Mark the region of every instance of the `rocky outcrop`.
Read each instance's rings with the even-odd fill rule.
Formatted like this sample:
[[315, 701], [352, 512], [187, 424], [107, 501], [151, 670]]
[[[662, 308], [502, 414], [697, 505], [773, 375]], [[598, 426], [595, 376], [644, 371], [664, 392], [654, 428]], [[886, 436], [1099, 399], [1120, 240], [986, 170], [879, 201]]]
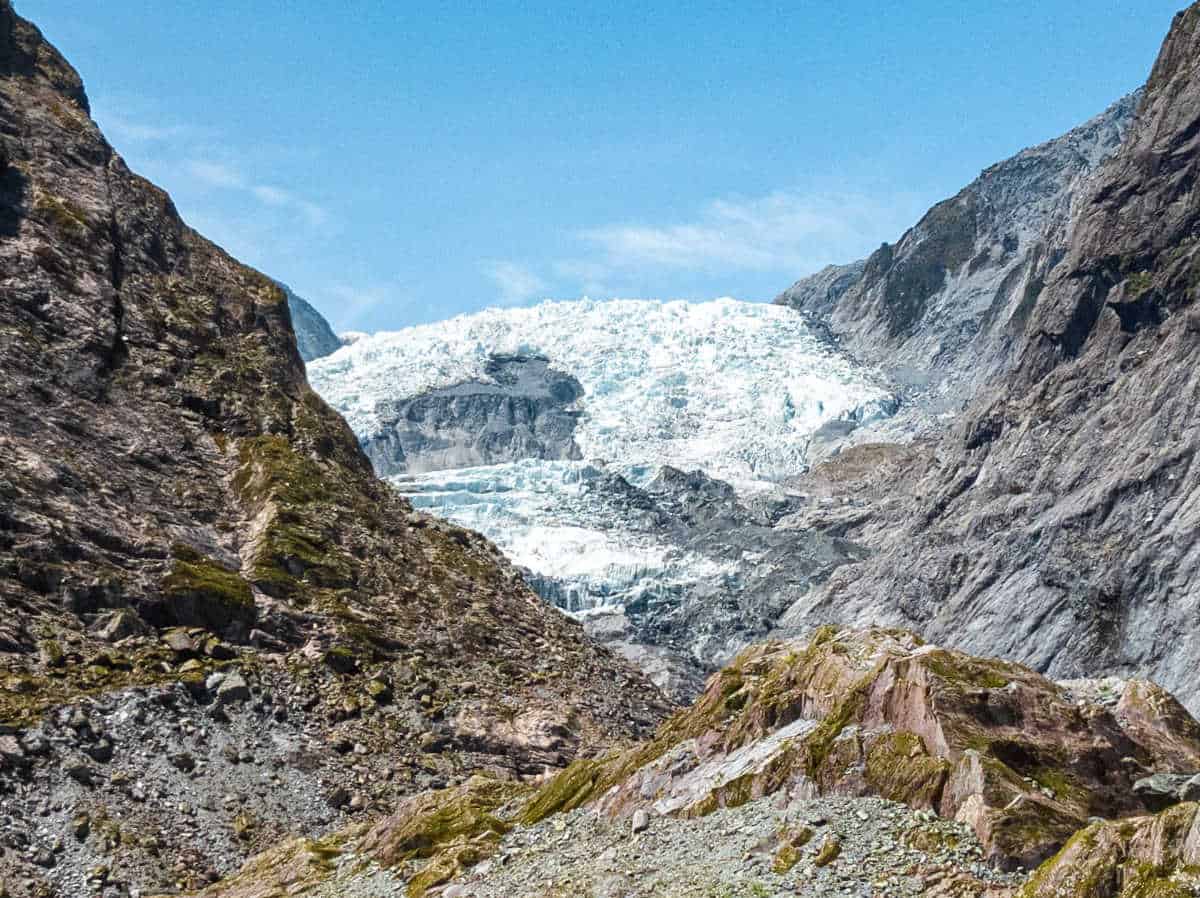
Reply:
[[298, 350], [305, 364], [331, 354], [341, 347], [342, 343], [323, 316], [307, 301], [295, 293], [287, 285], [277, 282], [286, 296]]
[[1032, 301], [1066, 248], [1072, 220], [1098, 166], [1116, 151], [1133, 118], [1139, 93], [1122, 99], [1099, 116], [1059, 138], [1026, 150], [988, 169], [957, 195], [935, 206], [894, 244], [885, 244], [867, 259], [847, 266], [831, 266], [784, 291], [775, 301], [796, 308], [854, 355], [887, 371], [907, 394], [906, 425], [912, 432], [928, 429], [927, 414], [961, 410], [962, 403], [991, 378], [1009, 368]]
[[972, 657], [926, 644], [904, 632], [874, 630], [856, 633], [823, 631], [811, 642], [785, 642], [753, 647], [711, 680], [700, 701], [665, 725], [651, 743], [603, 761], [581, 761], [564, 772], [527, 808], [526, 819], [593, 801], [602, 813], [625, 815], [640, 807], [671, 816], [697, 816], [776, 792], [803, 799], [821, 794], [878, 795], [970, 824], [993, 862], [1030, 867], [1050, 855], [1093, 816], [1126, 816], [1148, 808], [1132, 784], [1147, 773], [1196, 769], [1200, 762], [1200, 727], [1167, 692], [1142, 680], [1123, 683], [1114, 704], [1096, 703], [1013, 663]]
[[1176, 18], [1121, 149], [1092, 175], [1087, 192], [1079, 196], [1067, 250], [1029, 299], [1012, 353], [1014, 369], [981, 394], [950, 432], [932, 444], [918, 465], [880, 487], [879, 502], [848, 534], [876, 551], [865, 563], [840, 568], [826, 587], [792, 607], [784, 621], [801, 629], [825, 620], [900, 623], [967, 650], [997, 652], [1060, 678], [1104, 671], [1149, 675], [1177, 692], [1192, 709], [1200, 707], [1200, 688], [1194, 675], [1200, 651], [1196, 622], [1200, 599], [1200, 555], [1196, 547], [1200, 494], [1195, 407], [1200, 393], [1200, 251], [1200, 196], [1195, 187], [1200, 164], [1200, 6], [1194, 5]]
[[[267, 894], [284, 884], [340, 894], [432, 894], [486, 896], [541, 895], [553, 884], [574, 895], [626, 886], [619, 871], [640, 858], [652, 860], [627, 887], [630, 894], [693, 896], [712, 894], [717, 884], [759, 881], [761, 893], [823, 894], [813, 883], [859, 892], [868, 886], [896, 895], [1011, 895], [1027, 878], [1019, 871], [1061, 850], [1028, 884], [1065, 880], [1064, 868], [1111, 871], [1158, 845], [1153, 876], [1164, 879], [1189, 869], [1193, 805], [1180, 805], [1151, 826], [1132, 781], [1144, 772], [1193, 768], [1200, 760], [1200, 727], [1166, 691], [1144, 681], [1056, 684], [1017, 664], [940, 649], [900, 631], [824, 632], [809, 642], [772, 643], [750, 649], [712, 679], [696, 705], [670, 719], [647, 743], [602, 757], [580, 760], [535, 790], [522, 791], [482, 779], [415, 798], [372, 828], [346, 832], [331, 844], [338, 863], [296, 865], [290, 858], [313, 851], [298, 844], [275, 851], [206, 893], [210, 898]], [[1108, 850], [1079, 858], [1080, 846], [1103, 842], [1088, 834], [1111, 831], [1131, 845], [1141, 839], [1131, 834], [1155, 826], [1160, 832], [1139, 848]], [[1111, 824], [1089, 825], [1096, 815], [1120, 818]], [[1033, 888], [1028, 896], [1061, 894]]]
[[489, 465], [522, 459], [580, 459], [582, 455], [573, 437], [580, 413], [575, 404], [584, 392], [577, 378], [554, 369], [546, 359], [537, 356], [507, 355], [490, 357], [483, 380], [465, 382], [426, 391], [418, 396], [380, 402], [376, 410], [380, 428], [362, 443], [380, 476]]
[[129, 171], [92, 122], [78, 76], [38, 31], [0, 0], [0, 571], [0, 739], [13, 750], [0, 768], [4, 805], [0, 882], [10, 895], [88, 894], [88, 872], [101, 865], [110, 890], [188, 885], [231, 870], [249, 852], [286, 831], [314, 835], [342, 815], [391, 806], [410, 791], [459, 780], [476, 768], [520, 780], [649, 729], [666, 709], [657, 692], [619, 659], [588, 644], [580, 627], [540, 601], [486, 539], [421, 515], [377, 479], [350, 429], [308, 387], [283, 291], [185, 226], [165, 193]]
[[1019, 898], [1055, 898], [1060, 895], [1075, 898], [1141, 898], [1146, 895], [1167, 898], [1189, 898], [1200, 892], [1200, 806], [1193, 803], [1176, 806], [1156, 816], [1111, 822], [1097, 822], [1076, 834], [1057, 856], [1040, 868], [1035, 876], [1019, 893]]

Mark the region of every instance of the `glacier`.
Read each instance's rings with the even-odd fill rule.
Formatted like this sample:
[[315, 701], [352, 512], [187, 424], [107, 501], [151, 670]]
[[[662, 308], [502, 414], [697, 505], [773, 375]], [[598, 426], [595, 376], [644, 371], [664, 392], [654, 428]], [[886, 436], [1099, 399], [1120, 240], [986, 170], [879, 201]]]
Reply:
[[527, 570], [533, 585], [565, 611], [579, 613], [620, 605], [665, 601], [700, 582], [730, 582], [738, 577], [737, 565], [683, 550], [638, 520], [605, 492], [605, 471], [585, 462], [527, 459], [518, 462], [388, 478], [416, 506], [488, 535], [510, 559]]
[[436, 323], [362, 337], [309, 367], [310, 382], [364, 441], [380, 431], [380, 403], [470, 381], [486, 381], [487, 360], [498, 355], [537, 355], [578, 379], [585, 391], [577, 440], [585, 460], [650, 471], [664, 463], [685, 469], [698, 468], [747, 489], [803, 472], [810, 438], [824, 423], [840, 419], [865, 420], [885, 415], [895, 402], [884, 378], [871, 369], [858, 365], [817, 337], [794, 310], [725, 298], [706, 302], [631, 300], [547, 302], [527, 308], [490, 309]]
[[[307, 368], [312, 386], [344, 416], [365, 446], [413, 410], [411, 403], [398, 412], [396, 403], [422, 397], [438, 405], [434, 419], [451, 442], [481, 421], [462, 418], [470, 396], [497, 393], [496, 359], [539, 359], [578, 382], [583, 391], [570, 405], [578, 457], [523, 457], [499, 463], [428, 470], [416, 465], [387, 479], [418, 508], [483, 533], [524, 570], [530, 583], [545, 599], [588, 621], [613, 612], [637, 631], [628, 645], [664, 645], [674, 640], [699, 671], [727, 659], [753, 630], [740, 622], [770, 620], [789, 590], [803, 590], [811, 573], [834, 562], [839, 548], [770, 531], [774, 518], [793, 506], [785, 484], [806, 469], [812, 443], [825, 428], [858, 426], [894, 414], [899, 403], [884, 376], [844, 355], [808, 327], [802, 316], [787, 307], [724, 298], [705, 302], [637, 300], [548, 301], [531, 307], [494, 309], [392, 332], [361, 335]], [[503, 417], [506, 405], [488, 404], [488, 414]], [[463, 457], [438, 445], [436, 458]], [[775, 577], [781, 563], [791, 565], [789, 577]]]

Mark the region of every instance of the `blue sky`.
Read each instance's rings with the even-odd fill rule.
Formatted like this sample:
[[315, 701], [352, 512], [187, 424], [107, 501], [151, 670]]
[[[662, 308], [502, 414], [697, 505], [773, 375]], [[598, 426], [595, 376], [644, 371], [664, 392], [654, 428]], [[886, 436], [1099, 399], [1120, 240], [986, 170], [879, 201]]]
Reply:
[[989, 164], [1077, 125], [1144, 81], [1180, 0], [1108, 0], [841, 2], [652, 4], [614, 0], [604, 3], [461, 2], [446, 4], [353, 0], [15, 0], [19, 12], [35, 21], [81, 70], [100, 125], [133, 167], [169, 190], [187, 221], [243, 260], [288, 283], [317, 306], [338, 329], [382, 329], [551, 296], [769, 299], [796, 278], [829, 262], [849, 261], [898, 236], [932, 203], [957, 191]]

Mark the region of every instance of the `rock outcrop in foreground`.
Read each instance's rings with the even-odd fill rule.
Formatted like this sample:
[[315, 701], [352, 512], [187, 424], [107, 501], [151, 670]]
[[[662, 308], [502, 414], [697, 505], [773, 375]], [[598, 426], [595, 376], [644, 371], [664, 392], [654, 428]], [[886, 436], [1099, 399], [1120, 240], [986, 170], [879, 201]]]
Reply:
[[1200, 893], [1200, 805], [1190, 803], [1178, 805], [1156, 816], [1112, 822], [1097, 822], [1076, 834], [1056, 857], [1044, 865], [1020, 893], [1020, 898], [1053, 898], [1058, 895], [1073, 898], [1191, 898]]
[[84, 895], [91, 877], [113, 894], [197, 883], [233, 871], [248, 854], [289, 833], [317, 834], [346, 814], [386, 809], [419, 788], [457, 783], [477, 769], [520, 780], [649, 731], [667, 709], [657, 692], [619, 659], [586, 643], [580, 627], [540, 601], [486, 539], [419, 514], [376, 478], [349, 428], [308, 388], [282, 289], [184, 226], [166, 193], [130, 172], [92, 122], [79, 75], [6, 0], [0, 2], [0, 617], [0, 893]]
[[[445, 895], [584, 895], [604, 881], [613, 894], [670, 896], [703, 895], [722, 885], [764, 895], [788, 888], [874, 883], [898, 894], [938, 894], [932, 888], [945, 879], [944, 894], [1008, 894], [1026, 880], [1021, 872], [1063, 850], [1032, 882], [1056, 876], [1095, 817], [1114, 819], [1113, 832], [1131, 833], [1143, 824], [1153, 799], [1134, 786], [1149, 775], [1200, 772], [1200, 726], [1169, 693], [1145, 681], [1100, 680], [1058, 684], [1014, 663], [969, 656], [930, 645], [903, 631], [822, 631], [811, 641], [777, 642], [751, 648], [709, 682], [702, 699], [664, 724], [652, 740], [627, 750], [576, 762], [535, 791], [479, 778], [454, 789], [419, 796], [373, 827], [344, 833], [320, 847], [299, 841], [263, 857], [234, 879], [207, 892], [209, 898], [258, 895], [257, 889], [323, 885], [333, 894], [387, 895], [404, 888], [414, 898], [453, 880]], [[743, 858], [725, 858], [723, 871], [696, 865], [752, 832]], [[1122, 855], [1104, 856], [1103, 864], [1120, 865]], [[626, 871], [640, 864], [644, 881]]]
[[784, 617], [784, 625], [803, 631], [825, 621], [855, 625], [880, 622], [905, 626], [964, 650], [1011, 657], [1058, 678], [1105, 673], [1147, 675], [1176, 692], [1193, 710], [1200, 709], [1200, 633], [1195, 625], [1200, 613], [1200, 487], [1198, 405], [1200, 401], [1200, 38], [1200, 4], [1177, 16], [1120, 149], [1091, 176], [1087, 193], [1078, 198], [1065, 255], [1045, 273], [1045, 286], [1029, 294], [1009, 373], [982, 392], [949, 432], [927, 445], [911, 468], [876, 484], [880, 502], [839, 533], [873, 550], [866, 562], [838, 568], [826, 586], [801, 599]]

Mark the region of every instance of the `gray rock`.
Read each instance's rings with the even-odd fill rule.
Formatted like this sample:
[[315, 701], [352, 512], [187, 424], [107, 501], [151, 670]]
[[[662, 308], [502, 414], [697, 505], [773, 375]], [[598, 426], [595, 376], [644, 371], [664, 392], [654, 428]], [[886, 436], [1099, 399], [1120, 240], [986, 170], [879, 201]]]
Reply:
[[223, 705], [228, 705], [248, 701], [252, 695], [245, 679], [239, 673], [229, 673], [221, 682], [217, 688], [216, 695], [218, 702]]
[[302, 359], [306, 363], [331, 354], [341, 347], [341, 342], [323, 316], [306, 300], [295, 293], [285, 284], [277, 282], [279, 286], [286, 294], [298, 351]]
[[1200, 801], [1200, 773], [1188, 780], [1180, 787], [1179, 796], [1182, 801]]
[[379, 407], [380, 430], [362, 441], [364, 448], [380, 476], [492, 464], [528, 458], [553, 459], [578, 459], [582, 457], [573, 437], [580, 412], [574, 406], [584, 391], [576, 378], [552, 368], [546, 359], [534, 356], [496, 356], [488, 361], [485, 381], [471, 381], [426, 392], [416, 397], [402, 397]]
[[92, 626], [90, 631], [99, 638], [109, 642], [115, 642], [128, 637], [138, 635], [144, 635], [147, 631], [146, 625], [136, 613], [130, 609], [119, 609], [101, 616]]
[[646, 810], [639, 808], [634, 813], [631, 822], [631, 833], [636, 834], [643, 832], [649, 828], [650, 822], [649, 816]]
[[165, 636], [163, 640], [172, 651], [179, 655], [189, 655], [196, 653], [196, 645], [194, 639], [181, 629], [170, 630]]
[[1133, 786], [1133, 792], [1143, 800], [1152, 810], [1158, 810], [1182, 800], [1181, 793], [1192, 777], [1185, 774], [1172, 774], [1160, 773], [1137, 780]]
[[93, 786], [100, 779], [99, 774], [83, 757], [68, 757], [61, 765], [62, 772], [69, 777], [84, 786]]
[[[1030, 290], [1036, 291], [1046, 268], [1045, 259], [1063, 251], [1077, 201], [1088, 192], [1099, 167], [1116, 152], [1134, 117], [1140, 92], [1121, 99], [1102, 114], [1062, 136], [992, 166], [958, 194], [935, 206], [894, 244], [885, 244], [864, 261], [829, 267], [796, 283], [774, 300], [797, 310], [855, 357], [883, 368], [907, 394], [901, 418], [883, 424], [888, 440], [924, 432], [934, 424], [930, 416], [960, 409], [962, 402], [1015, 362], [1010, 333]], [[854, 442], [880, 439], [871, 429], [856, 435], [848, 432], [825, 434], [825, 453]]]

